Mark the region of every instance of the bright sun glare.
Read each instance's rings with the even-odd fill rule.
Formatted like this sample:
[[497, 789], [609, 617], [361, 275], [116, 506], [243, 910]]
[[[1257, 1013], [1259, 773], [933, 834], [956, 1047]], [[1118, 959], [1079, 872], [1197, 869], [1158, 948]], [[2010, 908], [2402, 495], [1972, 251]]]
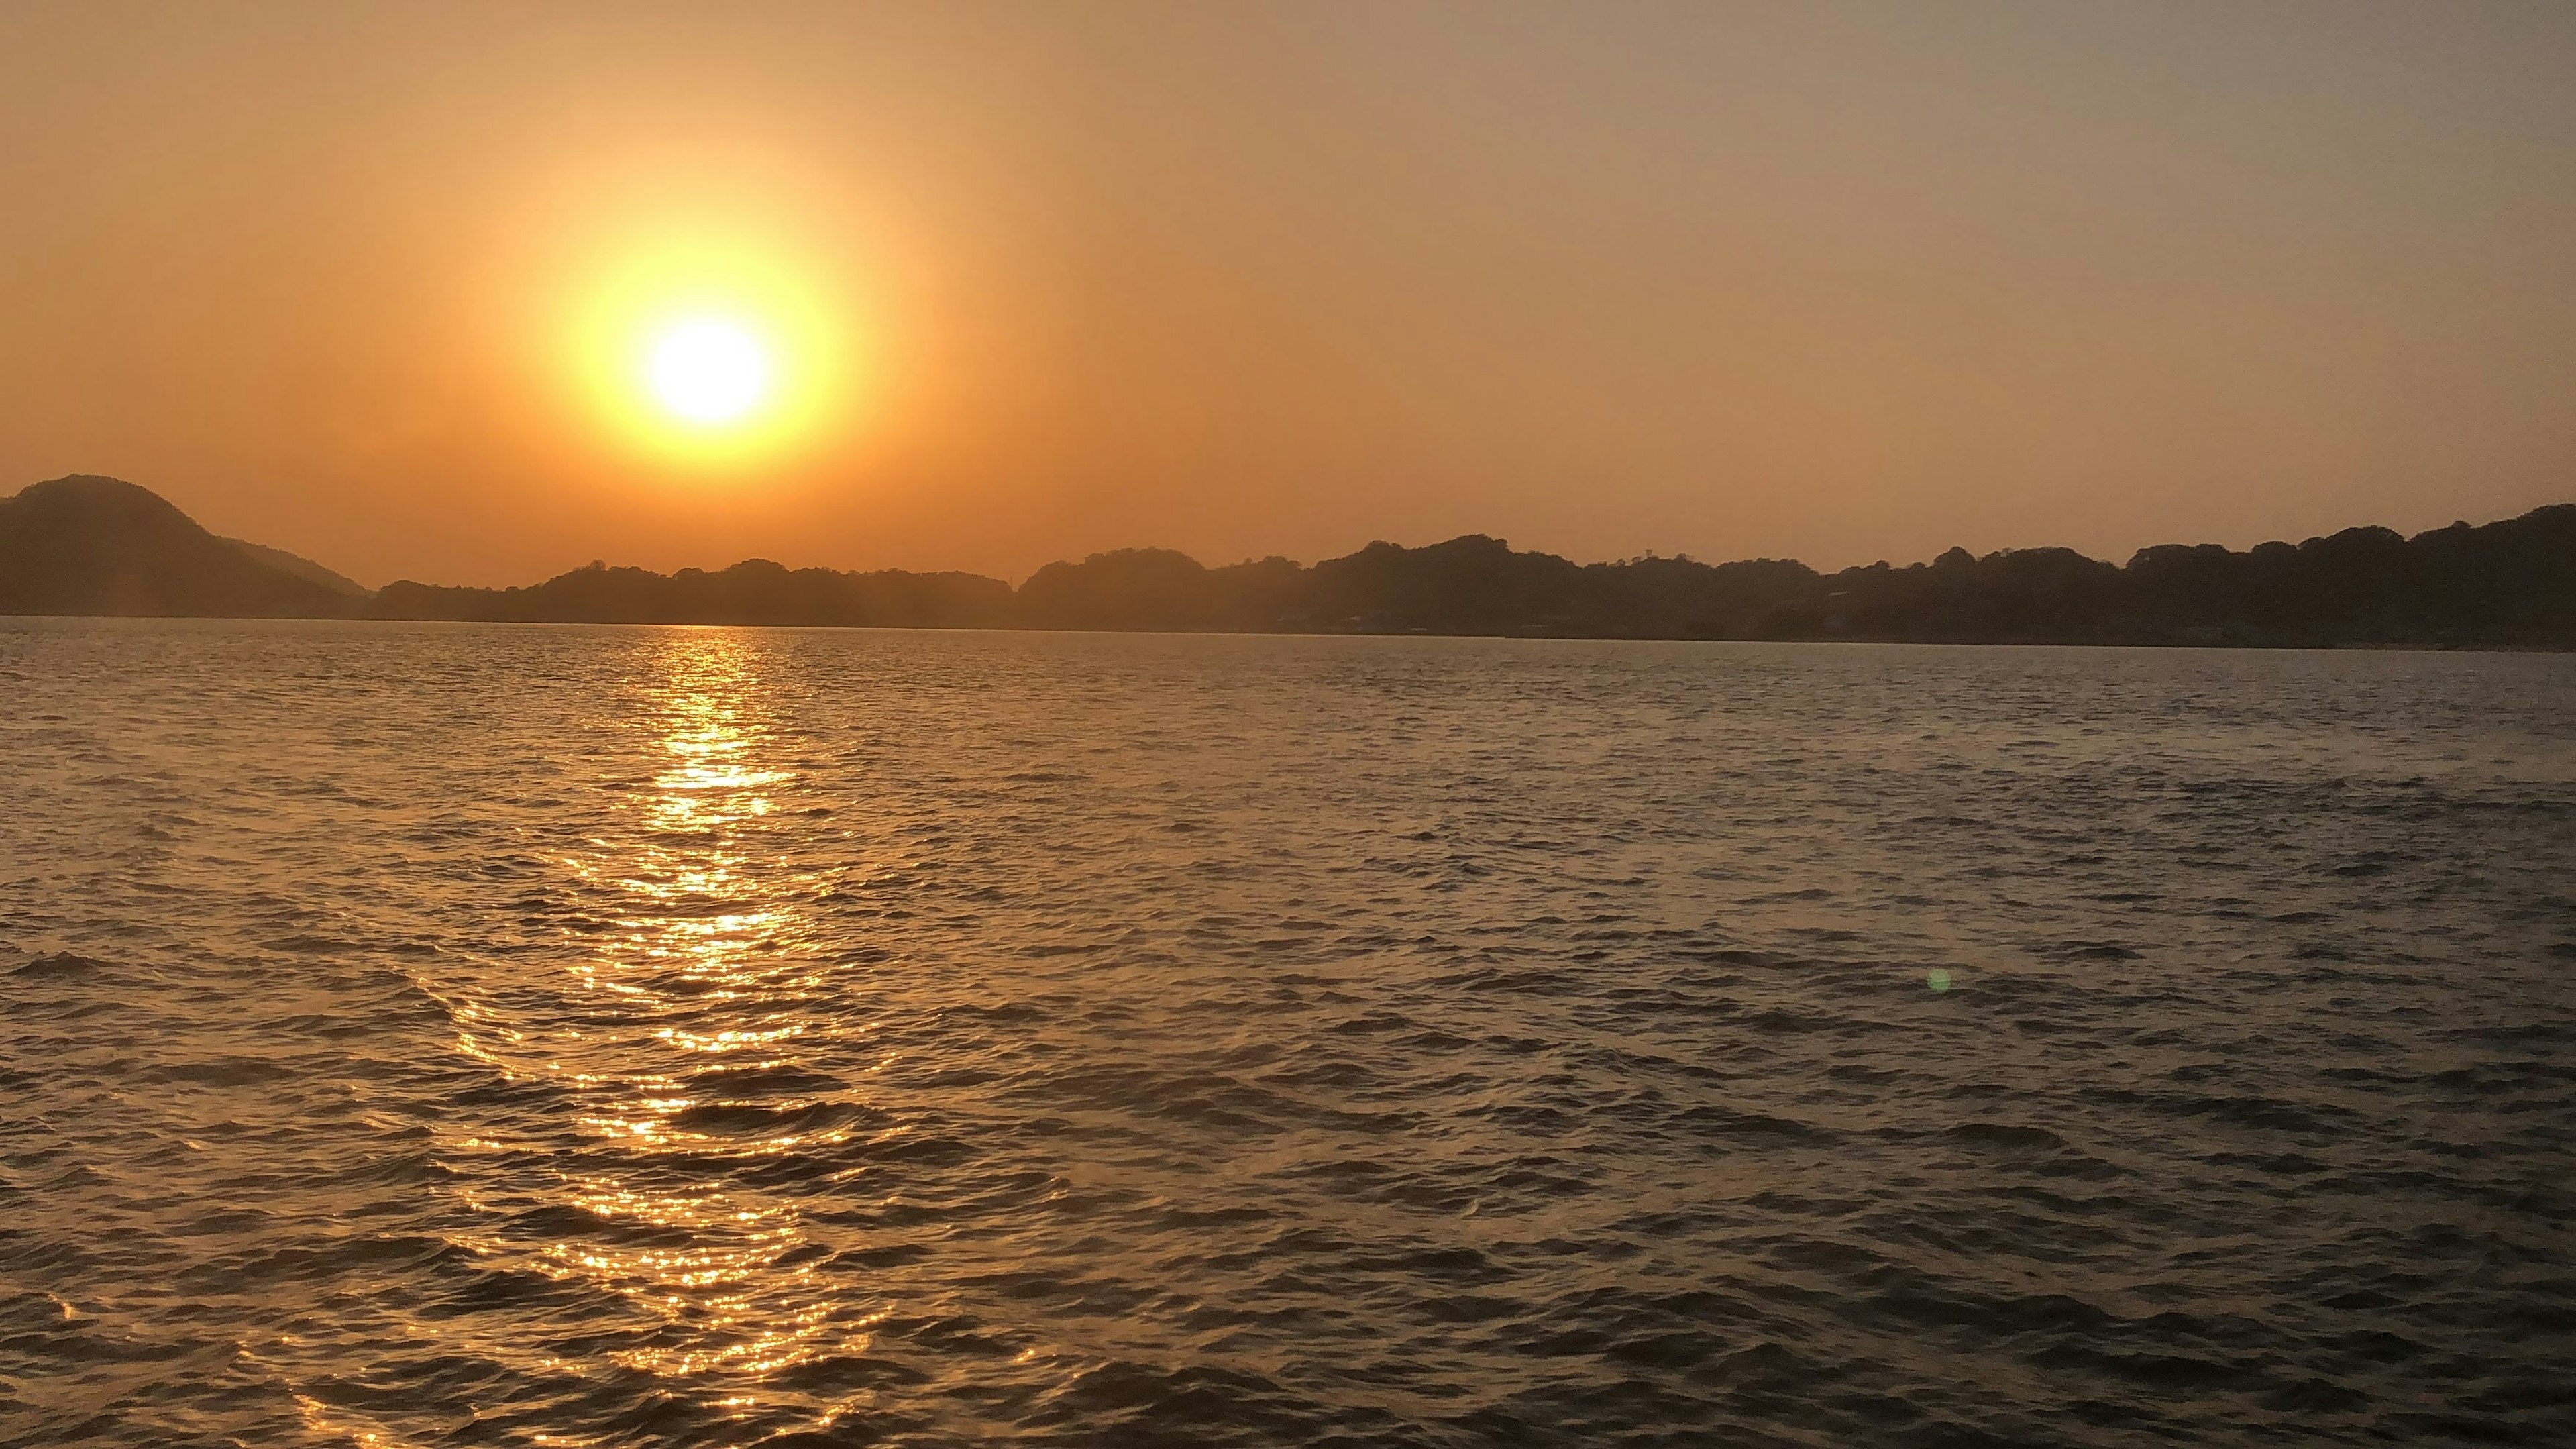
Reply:
[[602, 426], [602, 439], [651, 466], [636, 475], [690, 483], [769, 477], [838, 437], [867, 407], [853, 360], [860, 315], [831, 269], [814, 264], [795, 249], [757, 241], [673, 234], [589, 261], [566, 291], [560, 345], [569, 400], [584, 403]]
[[723, 321], [697, 320], [674, 327], [653, 347], [648, 372], [654, 392], [671, 412], [700, 425], [730, 423], [751, 410], [768, 390], [770, 367], [761, 347], [743, 328]]

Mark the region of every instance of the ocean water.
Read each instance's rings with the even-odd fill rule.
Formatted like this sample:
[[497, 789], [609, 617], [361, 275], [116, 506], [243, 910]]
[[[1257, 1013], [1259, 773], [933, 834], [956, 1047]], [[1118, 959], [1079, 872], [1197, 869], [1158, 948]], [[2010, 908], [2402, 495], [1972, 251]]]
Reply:
[[2576, 1442], [2576, 658], [2533, 656], [6, 620], [0, 640], [0, 1445], [1854, 1445]]

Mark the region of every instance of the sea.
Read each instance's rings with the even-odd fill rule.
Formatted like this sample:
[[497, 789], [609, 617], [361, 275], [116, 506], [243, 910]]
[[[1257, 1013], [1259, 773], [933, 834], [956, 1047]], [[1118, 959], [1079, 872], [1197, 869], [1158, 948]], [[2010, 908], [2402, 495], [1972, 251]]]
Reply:
[[2576, 1444], [2576, 656], [293, 622], [0, 620], [0, 1445], [965, 1446]]

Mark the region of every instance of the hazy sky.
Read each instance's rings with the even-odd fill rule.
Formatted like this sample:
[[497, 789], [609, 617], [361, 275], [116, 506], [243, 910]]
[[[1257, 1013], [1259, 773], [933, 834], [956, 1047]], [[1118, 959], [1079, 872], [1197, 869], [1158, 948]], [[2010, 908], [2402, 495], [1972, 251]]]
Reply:
[[[1212, 562], [1485, 532], [1573, 557], [1793, 555], [1822, 566], [2059, 542], [2117, 559], [2144, 542], [2293, 538], [2369, 520], [2409, 530], [2576, 499], [2576, 4], [2560, 1], [1884, 3], [1037, 5], [59, 4], [6, 0], [0, 26], [0, 492], [67, 471], [115, 473], [159, 490], [213, 528], [308, 553], [367, 581], [522, 582], [583, 562], [961, 567], [1018, 578], [1044, 561], [1132, 543], [1176, 546]], [[757, 446], [672, 451], [621, 408], [602, 339], [669, 296], [740, 296], [782, 342], [772, 362], [801, 411]]]

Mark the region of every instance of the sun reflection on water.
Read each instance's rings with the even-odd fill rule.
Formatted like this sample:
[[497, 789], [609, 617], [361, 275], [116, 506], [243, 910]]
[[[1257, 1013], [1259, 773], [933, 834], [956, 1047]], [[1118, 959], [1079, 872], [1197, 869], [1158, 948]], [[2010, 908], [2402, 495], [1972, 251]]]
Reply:
[[811, 958], [797, 900], [815, 887], [813, 873], [762, 849], [759, 827], [798, 779], [775, 761], [752, 654], [734, 635], [694, 630], [672, 634], [649, 783], [633, 790], [622, 825], [567, 862], [605, 932], [594, 932], [559, 1001], [459, 1004], [459, 1048], [519, 1079], [546, 1078], [570, 1093], [570, 1151], [561, 1120], [449, 1140], [451, 1151], [543, 1157], [540, 1171], [477, 1176], [510, 1186], [467, 1196], [481, 1224], [463, 1243], [482, 1257], [610, 1295], [626, 1309], [600, 1358], [665, 1379], [699, 1404], [733, 1414], [801, 1409], [826, 1424], [848, 1407], [778, 1395], [770, 1380], [823, 1352], [857, 1352], [886, 1311], [834, 1287], [794, 1205], [743, 1180], [766, 1161], [825, 1150], [849, 1137], [813, 1049], [853, 1029], [812, 1008], [826, 977]]

